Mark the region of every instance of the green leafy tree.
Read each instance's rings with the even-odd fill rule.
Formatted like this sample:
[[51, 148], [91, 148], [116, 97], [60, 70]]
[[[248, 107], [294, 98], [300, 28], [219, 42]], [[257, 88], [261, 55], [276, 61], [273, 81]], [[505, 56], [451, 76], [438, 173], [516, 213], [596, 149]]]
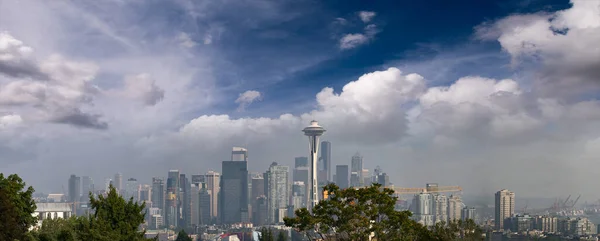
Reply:
[[277, 241], [287, 241], [287, 237], [283, 231], [279, 231], [278, 238], [277, 236]]
[[259, 241], [275, 241], [273, 233], [271, 229], [263, 227], [260, 231], [259, 236]]
[[31, 186], [26, 188], [26, 184], [17, 174], [12, 174], [5, 178], [1, 172], [0, 175], [0, 240], [6, 240], [10, 241], [17, 240], [26, 240], [28, 237], [28, 229], [37, 223], [37, 218], [31, 215], [35, 212], [36, 206], [32, 198], [34, 190]]
[[77, 230], [78, 237], [82, 240], [115, 241], [132, 241], [149, 240], [144, 238], [145, 231], [140, 231], [139, 228], [144, 221], [145, 212], [143, 212], [145, 205], [134, 202], [132, 197], [127, 202], [120, 196], [111, 184], [107, 197], [101, 196], [95, 197], [90, 194], [90, 205], [94, 212], [88, 216], [79, 217], [76, 223], [75, 230]]
[[378, 184], [373, 184], [372, 186], [358, 189], [350, 188], [342, 190], [334, 184], [329, 184], [323, 189], [330, 196], [325, 200], [320, 201], [313, 209], [312, 213], [305, 208], [296, 210], [296, 217], [283, 219], [286, 225], [300, 232], [314, 232], [327, 239], [339, 241], [364, 241], [374, 238], [378, 240], [394, 241], [415, 240], [435, 240], [434, 234], [424, 226], [410, 219], [411, 215], [410, 211], [396, 211], [394, 207], [397, 199], [392, 189], [383, 188]]
[[178, 233], [176, 241], [192, 241], [192, 237], [191, 239], [188, 234], [183, 229]]
[[32, 236], [34, 240], [45, 241], [75, 241], [80, 240], [77, 235], [77, 233], [74, 229], [75, 224], [76, 226], [77, 219], [76, 217], [72, 217], [68, 219], [57, 218], [55, 219], [45, 219], [42, 224], [40, 228], [31, 232]]

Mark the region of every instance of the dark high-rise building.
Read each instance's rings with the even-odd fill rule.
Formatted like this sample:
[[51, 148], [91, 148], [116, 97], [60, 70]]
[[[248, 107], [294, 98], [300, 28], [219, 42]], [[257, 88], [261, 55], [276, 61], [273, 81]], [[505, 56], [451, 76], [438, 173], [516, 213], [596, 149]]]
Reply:
[[295, 168], [304, 167], [308, 167], [308, 157], [296, 157], [295, 160]]
[[161, 209], [161, 215], [165, 215], [163, 211], [165, 207], [164, 208], [165, 196], [164, 198], [165, 191], [164, 186], [163, 179], [155, 177], [152, 180], [152, 186], [151, 197], [152, 207]]
[[68, 201], [71, 202], [78, 202], [80, 201], [81, 191], [81, 178], [75, 175], [71, 175], [69, 179], [68, 186], [69, 190], [68, 197]]
[[92, 178], [88, 176], [82, 176], [81, 179], [82, 186], [81, 199], [82, 202], [88, 202], [89, 198], [89, 193], [92, 192], [93, 194], [94, 190], [94, 184]]
[[251, 203], [252, 209], [252, 215], [254, 221], [254, 216], [256, 215], [259, 210], [256, 202], [258, 197], [266, 195], [265, 194], [265, 180], [262, 176], [259, 176], [252, 178], [251, 201], [253, 202]]
[[180, 218], [179, 227], [189, 227], [191, 224], [191, 185], [185, 175], [186, 174], [180, 174], [180, 197], [179, 206]]
[[222, 161], [222, 173], [220, 185], [219, 214], [221, 223], [226, 224], [245, 222], [249, 222], [248, 205], [248, 181], [247, 158], [247, 150], [243, 148], [234, 147], [232, 153], [232, 161]]
[[199, 185], [201, 183], [205, 183], [205, 175], [198, 174], [196, 175], [192, 175], [191, 178], [191, 184], [197, 184]]
[[331, 143], [328, 141], [322, 141], [321, 144], [321, 156], [320, 158], [322, 162], [323, 171], [324, 175], [322, 175], [324, 178], [324, 183], [331, 181]]
[[212, 219], [211, 208], [211, 203], [212, 199], [208, 189], [205, 183], [201, 183], [202, 186], [199, 192], [199, 224], [206, 225], [210, 224]]
[[268, 224], [268, 207], [267, 200], [266, 196], [262, 195], [256, 199], [257, 207], [256, 215], [252, 217], [254, 218], [253, 222], [255, 226], [262, 226]]
[[349, 169], [348, 165], [337, 165], [336, 168], [336, 183], [340, 188], [344, 189], [349, 187]]
[[178, 170], [170, 170], [167, 181], [167, 194], [165, 204], [165, 211], [164, 209], [165, 217], [165, 223], [167, 227], [173, 226], [174, 227], [179, 227], [178, 223], [180, 215], [179, 208], [179, 200], [180, 202], [179, 193], [180, 179]]

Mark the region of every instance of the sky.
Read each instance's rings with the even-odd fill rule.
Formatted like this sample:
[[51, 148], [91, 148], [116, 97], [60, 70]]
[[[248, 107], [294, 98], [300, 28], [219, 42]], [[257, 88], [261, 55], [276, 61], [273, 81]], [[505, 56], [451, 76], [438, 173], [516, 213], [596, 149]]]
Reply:
[[249, 171], [264, 172], [272, 162], [293, 166], [294, 157], [308, 155], [308, 143], [301, 131], [314, 118], [328, 131], [321, 138], [332, 142], [332, 166], [349, 163], [356, 151], [363, 155], [366, 169], [382, 168], [396, 186], [421, 187], [428, 182], [462, 186], [465, 193], [490, 196], [504, 187], [523, 197], [555, 197], [582, 194], [582, 200], [597, 200], [596, 181], [600, 173], [600, 0], [548, 1], [364, 1], [270, 0], [172, 0], [32, 1], [0, 0], [0, 173], [16, 173], [40, 192], [60, 192], [71, 174], [92, 177], [98, 186], [118, 172], [150, 184], [152, 176], [166, 176], [169, 169], [178, 169], [188, 175], [221, 170], [221, 161], [229, 160], [232, 146], [245, 146], [249, 151]]

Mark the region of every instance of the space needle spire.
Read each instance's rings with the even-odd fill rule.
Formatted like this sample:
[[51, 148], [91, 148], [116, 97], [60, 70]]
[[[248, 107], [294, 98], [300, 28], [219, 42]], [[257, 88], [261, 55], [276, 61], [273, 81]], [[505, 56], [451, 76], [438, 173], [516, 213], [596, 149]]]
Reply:
[[319, 193], [317, 175], [317, 166], [319, 143], [319, 137], [326, 131], [323, 127], [319, 126], [317, 121], [314, 120], [310, 122], [310, 125], [304, 128], [303, 131], [306, 136], [308, 136], [309, 141], [310, 159], [311, 163], [310, 167], [311, 171], [310, 192], [310, 196], [308, 196], [308, 200], [307, 205], [309, 210], [313, 209], [319, 201]]

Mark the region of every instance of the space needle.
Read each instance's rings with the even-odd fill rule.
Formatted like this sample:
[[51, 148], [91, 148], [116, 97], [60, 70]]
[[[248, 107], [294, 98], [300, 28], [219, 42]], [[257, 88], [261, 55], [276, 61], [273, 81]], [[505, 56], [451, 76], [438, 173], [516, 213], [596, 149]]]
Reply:
[[319, 202], [317, 172], [317, 166], [319, 143], [319, 137], [326, 131], [323, 127], [319, 126], [317, 121], [313, 120], [308, 126], [303, 129], [304, 134], [309, 137], [309, 144], [311, 167], [311, 182], [310, 195], [308, 199], [307, 206], [310, 211]]

